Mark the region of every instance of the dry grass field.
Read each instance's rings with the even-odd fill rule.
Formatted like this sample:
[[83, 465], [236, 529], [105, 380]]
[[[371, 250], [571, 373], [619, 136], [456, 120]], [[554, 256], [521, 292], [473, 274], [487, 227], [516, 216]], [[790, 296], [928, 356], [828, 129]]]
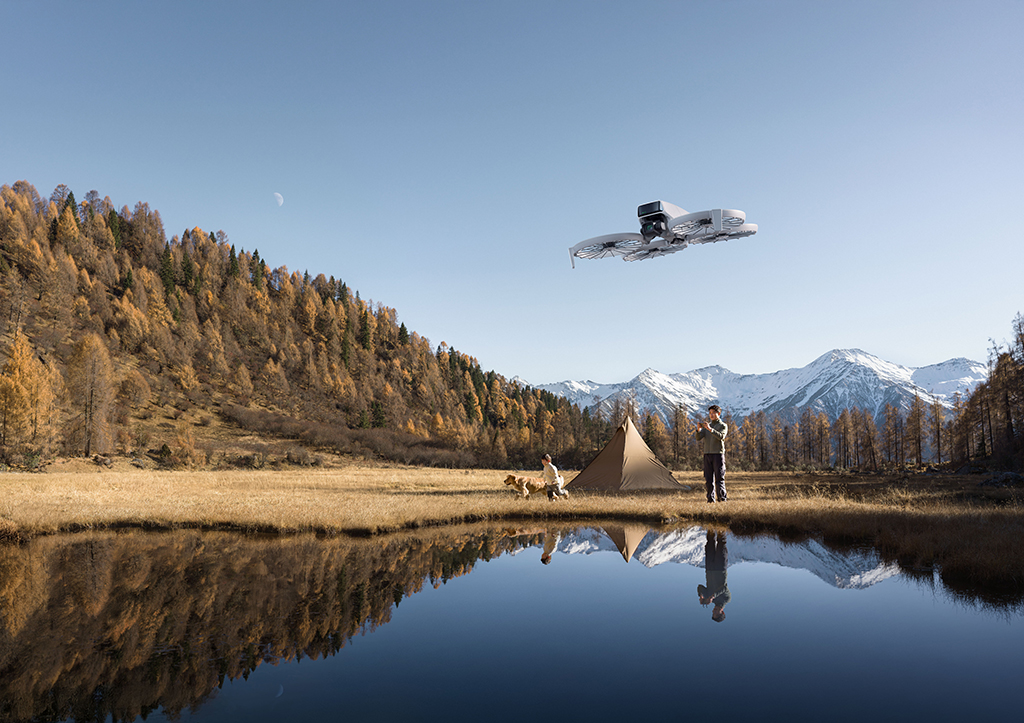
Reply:
[[0, 473], [0, 538], [12, 542], [62, 531], [133, 527], [145, 529], [191, 528], [276, 533], [313, 532], [328, 535], [368, 535], [465, 522], [550, 520], [572, 522], [607, 519], [638, 520], [655, 526], [688, 523], [726, 526], [738, 533], [774, 532], [789, 538], [813, 536], [832, 544], [871, 545], [909, 570], [929, 571], [939, 565], [946, 579], [1024, 590], [1024, 489], [980, 486], [978, 476], [918, 475], [892, 477], [827, 474], [731, 473], [728, 479], [730, 500], [725, 504], [706, 505], [700, 473], [676, 472], [677, 480], [692, 487], [692, 491], [605, 494], [570, 491], [570, 499], [550, 502], [543, 495], [520, 499], [502, 482], [508, 470], [446, 470], [377, 465], [249, 471], [155, 471], [134, 469], [124, 459], [105, 469], [85, 460], [52, 465], [46, 473]]

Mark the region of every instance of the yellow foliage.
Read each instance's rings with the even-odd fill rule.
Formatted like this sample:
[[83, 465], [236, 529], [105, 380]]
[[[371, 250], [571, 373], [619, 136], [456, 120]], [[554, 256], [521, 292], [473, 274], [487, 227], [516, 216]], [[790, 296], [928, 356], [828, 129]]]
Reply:
[[57, 224], [57, 241], [62, 244], [67, 248], [78, 239], [79, 233], [78, 225], [71, 207], [67, 206], [59, 216]]
[[165, 301], [163, 285], [158, 276], [144, 266], [136, 270], [135, 283], [142, 285], [148, 300], [147, 309], [147, 318], [153, 323], [167, 327], [173, 326], [173, 318]]
[[191, 363], [187, 363], [177, 368], [177, 375], [179, 384], [184, 391], [191, 391], [199, 388], [199, 380]]
[[131, 296], [127, 295], [122, 299], [114, 299], [112, 305], [115, 325], [118, 331], [122, 348], [129, 352], [135, 352], [139, 350], [151, 331], [149, 321], [143, 312], [130, 300]]
[[233, 378], [233, 382], [240, 395], [246, 398], [250, 397], [253, 393], [254, 389], [251, 380], [250, 374], [245, 364], [239, 364]]
[[[10, 381], [3, 391], [0, 401], [0, 414], [3, 418], [5, 443], [14, 443], [22, 432], [31, 440], [35, 440], [42, 431], [47, 431], [53, 415], [54, 391], [49, 370], [40, 360], [25, 335], [18, 331], [8, 351], [8, 359], [3, 368], [3, 377]], [[8, 408], [7, 404], [15, 404], [15, 408]]]

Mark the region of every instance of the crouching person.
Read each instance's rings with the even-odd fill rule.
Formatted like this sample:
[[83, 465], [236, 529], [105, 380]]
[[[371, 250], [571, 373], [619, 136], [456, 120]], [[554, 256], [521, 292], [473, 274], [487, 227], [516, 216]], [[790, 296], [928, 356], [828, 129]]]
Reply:
[[546, 489], [549, 501], [557, 498], [568, 497], [568, 492], [563, 488], [564, 482], [564, 478], [558, 473], [557, 469], [552, 463], [550, 454], [545, 454], [542, 458], [542, 463], [543, 469], [542, 476], [546, 485]]

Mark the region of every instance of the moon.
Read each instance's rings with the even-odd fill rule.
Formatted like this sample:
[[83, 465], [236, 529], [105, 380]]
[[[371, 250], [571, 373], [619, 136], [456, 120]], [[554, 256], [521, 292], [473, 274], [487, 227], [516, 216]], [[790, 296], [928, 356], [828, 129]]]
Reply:
[[283, 196], [279, 193], [276, 192], [273, 194], [276, 200], [278, 206], [279, 206], [283, 205], [284, 201]]

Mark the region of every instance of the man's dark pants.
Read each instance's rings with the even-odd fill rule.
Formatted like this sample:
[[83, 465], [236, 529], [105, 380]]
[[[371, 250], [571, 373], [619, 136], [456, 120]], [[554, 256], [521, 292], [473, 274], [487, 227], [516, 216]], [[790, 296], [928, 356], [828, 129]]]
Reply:
[[717, 501], [726, 501], [726, 490], [724, 481], [725, 471], [725, 465], [724, 454], [705, 453], [704, 456], [704, 473], [706, 493], [708, 502], [714, 502], [717, 494]]

